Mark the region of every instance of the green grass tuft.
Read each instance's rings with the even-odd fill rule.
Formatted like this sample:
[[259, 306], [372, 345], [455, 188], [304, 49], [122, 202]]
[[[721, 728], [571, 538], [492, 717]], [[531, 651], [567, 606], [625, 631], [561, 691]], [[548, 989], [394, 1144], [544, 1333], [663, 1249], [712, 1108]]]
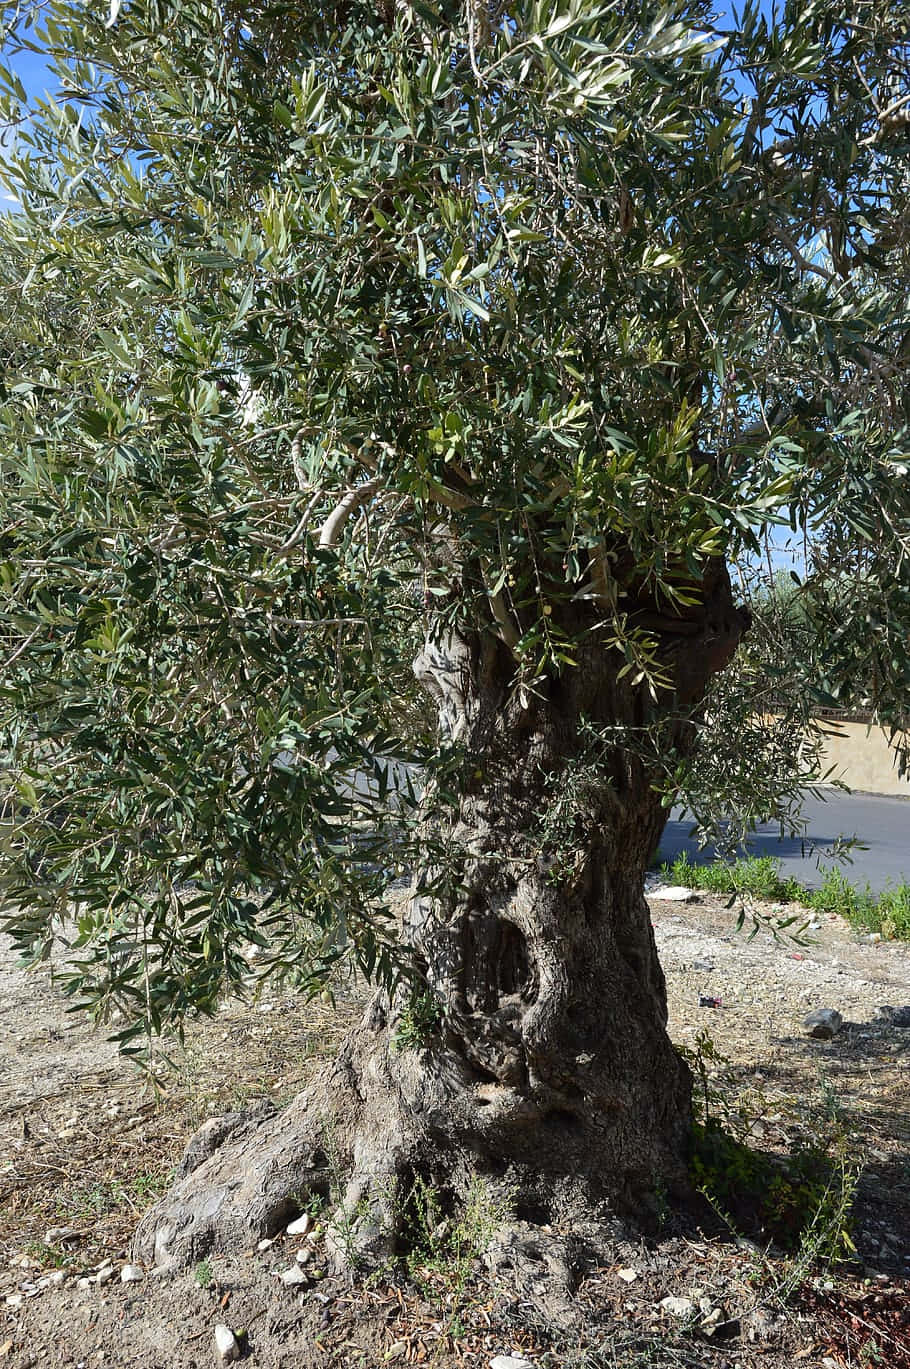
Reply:
[[781, 879], [778, 861], [768, 857], [751, 857], [732, 862], [718, 861], [703, 865], [693, 864], [683, 852], [672, 864], [661, 866], [661, 876], [670, 882], [719, 894], [742, 894], [777, 902], [786, 902], [799, 900], [803, 892], [797, 881], [791, 878]]
[[822, 886], [811, 891], [794, 878], [781, 876], [779, 862], [769, 857], [750, 857], [731, 862], [717, 860], [708, 864], [694, 864], [684, 852], [670, 864], [664, 863], [660, 869], [661, 877], [668, 882], [721, 895], [745, 895], [764, 900], [783, 903], [795, 902], [818, 914], [837, 914], [856, 927], [879, 933], [886, 939], [910, 940], [910, 884], [904, 883], [885, 889], [877, 898], [866, 883], [862, 888], [850, 882], [839, 869], [825, 871]]

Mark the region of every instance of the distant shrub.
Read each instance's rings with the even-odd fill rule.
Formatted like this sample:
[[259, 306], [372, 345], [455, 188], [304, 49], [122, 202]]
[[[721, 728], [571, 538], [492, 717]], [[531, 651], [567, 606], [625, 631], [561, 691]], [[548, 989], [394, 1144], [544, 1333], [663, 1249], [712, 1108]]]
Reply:
[[799, 883], [791, 878], [781, 879], [778, 861], [768, 857], [749, 857], [734, 862], [718, 861], [702, 865], [691, 862], [686, 854], [680, 854], [671, 865], [665, 864], [661, 869], [662, 877], [674, 883], [719, 894], [740, 894], [780, 902], [792, 901], [801, 898], [803, 892]]
[[868, 885], [861, 889], [851, 883], [840, 870], [826, 870], [821, 888], [804, 893], [803, 900], [815, 912], [840, 915], [855, 925], [877, 928], [877, 908], [876, 901]]
[[827, 869], [819, 889], [809, 890], [794, 878], [781, 876], [779, 862], [771, 857], [749, 857], [733, 862], [718, 860], [705, 864], [696, 864], [684, 853], [660, 867], [660, 875], [668, 882], [720, 895], [731, 894], [784, 903], [796, 902], [817, 913], [839, 915], [856, 927], [879, 932], [886, 939], [910, 940], [910, 884], [904, 883], [888, 887], [876, 897], [867, 882], [863, 887], [852, 884], [839, 869]]
[[886, 889], [881, 895], [878, 903], [879, 929], [883, 936], [892, 939], [910, 940], [910, 885], [902, 883], [896, 887]]

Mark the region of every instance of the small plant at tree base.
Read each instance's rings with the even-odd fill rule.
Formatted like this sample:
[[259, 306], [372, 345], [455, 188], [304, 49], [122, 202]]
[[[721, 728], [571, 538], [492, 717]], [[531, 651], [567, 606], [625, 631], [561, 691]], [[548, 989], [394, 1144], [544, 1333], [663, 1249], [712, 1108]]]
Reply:
[[213, 1269], [210, 1261], [204, 1258], [197, 1263], [192, 1274], [197, 1285], [200, 1289], [205, 1290], [211, 1287], [214, 1281]]
[[113, 1178], [89, 1186], [72, 1190], [67, 1196], [67, 1204], [73, 1217], [86, 1219], [98, 1217], [105, 1213], [113, 1211], [127, 1203], [128, 1195], [121, 1179]]
[[783, 1280], [778, 1283], [778, 1293], [784, 1297], [799, 1287], [811, 1270], [820, 1263], [827, 1267], [855, 1253], [851, 1230], [851, 1212], [861, 1167], [855, 1156], [850, 1156], [846, 1139], [842, 1135], [827, 1152], [817, 1147], [804, 1148], [796, 1154], [805, 1171], [802, 1194], [813, 1203], [809, 1218], [802, 1228], [796, 1256]]
[[658, 1230], [662, 1231], [668, 1226], [672, 1213], [667, 1186], [661, 1181], [655, 1187], [653, 1191], [653, 1201]]
[[745, 1141], [756, 1120], [756, 1115], [765, 1110], [766, 1101], [761, 1094], [751, 1089], [748, 1104], [738, 1097], [733, 1069], [729, 1061], [717, 1047], [709, 1032], [703, 1028], [697, 1032], [693, 1048], [678, 1046], [677, 1051], [686, 1060], [696, 1080], [693, 1105], [696, 1114], [706, 1126], [712, 1123], [733, 1134], [739, 1141]]
[[847, 1159], [847, 1143], [840, 1126], [840, 1113], [831, 1083], [822, 1075], [820, 1085], [827, 1121], [838, 1125], [828, 1143], [795, 1146], [787, 1157], [776, 1157], [754, 1149], [745, 1142], [752, 1124], [746, 1109], [732, 1102], [732, 1087], [719, 1087], [729, 1063], [704, 1029], [697, 1035], [694, 1049], [681, 1050], [697, 1080], [694, 1103], [703, 1120], [694, 1125], [690, 1169], [695, 1184], [718, 1214], [731, 1226], [749, 1231], [797, 1253], [794, 1266], [805, 1269], [820, 1260], [832, 1263], [854, 1249], [850, 1235], [850, 1210], [860, 1167]]
[[406, 1201], [405, 1242], [408, 1246], [407, 1265], [409, 1275], [419, 1284], [444, 1283], [456, 1294], [456, 1303], [469, 1278], [475, 1263], [484, 1252], [497, 1229], [506, 1223], [512, 1212], [508, 1197], [495, 1197], [480, 1179], [475, 1180], [459, 1213], [447, 1213], [443, 1195], [429, 1181], [417, 1176]]
[[149, 1203], [159, 1196], [167, 1186], [168, 1175], [145, 1171], [141, 1171], [130, 1178], [128, 1186], [134, 1198], [141, 1203]]
[[293, 1191], [289, 1196], [290, 1211], [294, 1214], [295, 1218], [305, 1214], [309, 1215], [314, 1221], [323, 1216], [330, 1205], [330, 1200], [328, 1192], [315, 1189]]
[[393, 1039], [394, 1048], [398, 1051], [410, 1049], [420, 1049], [426, 1046], [433, 1035], [438, 1029], [442, 1020], [442, 1011], [440, 1003], [433, 993], [427, 989], [415, 989], [408, 1001], [399, 1021]]
[[307, 1213], [315, 1221], [325, 1214], [328, 1204], [328, 1200], [324, 1194], [315, 1191], [309, 1194], [302, 1207], [302, 1211]]

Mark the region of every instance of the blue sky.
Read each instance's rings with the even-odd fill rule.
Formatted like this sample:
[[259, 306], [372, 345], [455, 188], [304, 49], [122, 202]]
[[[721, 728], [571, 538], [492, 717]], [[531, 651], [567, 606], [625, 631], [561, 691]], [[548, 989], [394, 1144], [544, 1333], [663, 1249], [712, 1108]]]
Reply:
[[[29, 99], [39, 98], [49, 89], [53, 89], [53, 81], [40, 54], [23, 51], [13, 52], [11, 43], [5, 42], [3, 46], [0, 61], [22, 81]], [[11, 144], [15, 136], [14, 130], [0, 124], [0, 153]], [[17, 203], [14, 197], [0, 187], [0, 211], [7, 205]]]
[[[29, 98], [43, 95], [46, 89], [52, 88], [53, 84], [52, 79], [40, 54], [27, 51], [16, 51], [16, 42], [8, 40], [2, 44], [2, 62], [16, 74], [23, 83]], [[20, 25], [19, 32], [28, 40], [32, 40], [35, 32]]]
[[4, 63], [10, 66], [23, 83], [29, 96], [42, 95], [47, 89], [52, 87], [52, 80], [43, 61], [39, 55], [31, 52], [21, 52], [9, 58], [4, 55]]

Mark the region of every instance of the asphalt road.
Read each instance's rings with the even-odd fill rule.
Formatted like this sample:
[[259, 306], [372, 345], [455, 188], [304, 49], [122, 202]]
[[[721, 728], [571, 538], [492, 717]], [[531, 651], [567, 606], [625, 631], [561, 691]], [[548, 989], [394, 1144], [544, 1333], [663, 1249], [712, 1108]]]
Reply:
[[[774, 823], [760, 827], [749, 841], [748, 854], [773, 857], [779, 861], [784, 876], [793, 875], [809, 888], [821, 884], [825, 868], [839, 867], [850, 881], [863, 887], [867, 882], [874, 892], [910, 879], [910, 800], [828, 790], [824, 800], [807, 798], [802, 814], [807, 821], [804, 839], [780, 838]], [[690, 824], [671, 815], [660, 846], [659, 860], [671, 860], [684, 849], [693, 861], [705, 864], [714, 858], [712, 848], [700, 852], [689, 836]], [[859, 844], [850, 851], [851, 861], [831, 860], [830, 848], [839, 836], [856, 837]]]

